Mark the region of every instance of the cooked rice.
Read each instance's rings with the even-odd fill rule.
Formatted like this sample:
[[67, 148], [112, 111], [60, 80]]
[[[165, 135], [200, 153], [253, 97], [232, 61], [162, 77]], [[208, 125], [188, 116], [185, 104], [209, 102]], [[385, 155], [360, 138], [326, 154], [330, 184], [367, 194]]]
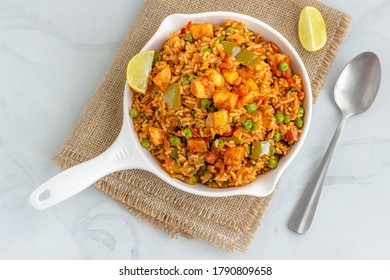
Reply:
[[[135, 130], [141, 143], [149, 138], [150, 144], [145, 146], [171, 176], [191, 184], [202, 183], [214, 188], [221, 188], [242, 186], [255, 180], [256, 176], [277, 167], [277, 163], [282, 156], [288, 154], [302, 132], [302, 120], [304, 112], [302, 106], [304, 95], [300, 77], [293, 73], [289, 65], [289, 57], [280, 53], [274, 43], [265, 41], [260, 34], [256, 34], [249, 30], [242, 23], [227, 19], [222, 25], [189, 23], [179, 31], [172, 33], [160, 53], [162, 57], [153, 65], [146, 94], [133, 93], [133, 108], [138, 111], [138, 117], [133, 117]], [[234, 57], [224, 46], [225, 42], [232, 42], [243, 50], [249, 51], [249, 56]], [[254, 112], [248, 113], [247, 104], [255, 108]], [[202, 99], [207, 99], [208, 106], [201, 106]], [[288, 69], [280, 68], [282, 63], [287, 63]], [[249, 128], [248, 119], [257, 129]], [[257, 62], [252, 65], [249, 58], [255, 58]], [[167, 104], [173, 101], [179, 101], [178, 105]], [[281, 123], [280, 114], [284, 119]], [[175, 97], [168, 97], [170, 93]]]

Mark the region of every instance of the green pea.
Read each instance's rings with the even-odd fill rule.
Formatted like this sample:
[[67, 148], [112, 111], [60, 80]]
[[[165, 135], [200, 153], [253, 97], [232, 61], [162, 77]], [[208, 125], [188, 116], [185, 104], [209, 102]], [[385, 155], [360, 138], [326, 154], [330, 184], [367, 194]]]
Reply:
[[242, 127], [246, 130], [250, 130], [252, 128], [253, 124], [251, 120], [248, 119], [244, 121]]
[[279, 141], [281, 137], [281, 136], [280, 132], [276, 131], [275, 131], [272, 139], [275, 141]]
[[257, 107], [255, 103], [248, 103], [250, 104], [246, 105], [246, 107], [245, 107], [247, 112], [250, 113], [252, 113], [256, 111], [257, 109]]
[[304, 124], [302, 119], [299, 117], [295, 120], [295, 126], [299, 128], [303, 127], [303, 123]]
[[194, 117], [196, 113], [196, 111], [195, 110], [191, 110], [191, 113], [190, 113], [192, 117]]
[[252, 127], [251, 128], [252, 131], [256, 131], [258, 128], [258, 124], [257, 123], [253, 123]]
[[229, 27], [226, 29], [226, 33], [235, 33], [235, 29], [231, 27]]
[[194, 136], [193, 135], [193, 134], [190, 128], [187, 128], [183, 130], [183, 135], [188, 139]]
[[145, 115], [140, 118], [144, 121], [148, 119], [147, 116], [145, 116]]
[[170, 136], [169, 141], [172, 146], [179, 146], [177, 145], [181, 144], [181, 139], [179, 137], [175, 136]]
[[207, 109], [211, 106], [212, 102], [211, 99], [201, 99], [201, 103], [200, 104], [202, 108]]
[[289, 66], [286, 62], [282, 62], [278, 64], [278, 69], [281, 71], [287, 71], [289, 67]]
[[214, 146], [217, 148], [222, 148], [224, 147], [224, 143], [222, 139], [216, 139], [214, 142]]
[[191, 83], [191, 82], [195, 77], [195, 75], [191, 74], [188, 78], [188, 82]]
[[304, 113], [304, 108], [303, 107], [299, 107], [297, 113], [299, 115], [303, 115]]
[[272, 169], [275, 169], [277, 167], [278, 163], [275, 159], [270, 159], [268, 162], [267, 166]]
[[194, 41], [193, 37], [191, 33], [187, 33], [189, 34], [186, 34], [185, 39], [184, 37], [185, 41], [191, 42], [190, 43], [194, 42]]
[[201, 50], [201, 52], [205, 53], [206, 52], [210, 52], [212, 51], [208, 48], [207, 47], [203, 47]]
[[219, 148], [223, 148], [224, 147], [224, 143], [222, 139], [218, 139], [218, 146]]
[[284, 116], [281, 112], [277, 112], [275, 115], [276, 121], [278, 123], [282, 123], [284, 120]]
[[284, 124], [288, 124], [291, 120], [289, 115], [284, 115], [284, 119], [283, 122]]
[[211, 104], [208, 109], [209, 112], [216, 112], [217, 110], [217, 108], [212, 104]]
[[190, 77], [182, 77], [181, 80], [182, 83], [188, 82], [188, 78]]
[[136, 108], [132, 108], [130, 112], [131, 117], [138, 117], [139, 115], [139, 113], [137, 109]]
[[147, 138], [146, 138], [142, 140], [141, 143], [142, 147], [147, 149], [148, 148], [150, 147], [151, 143], [149, 139]]

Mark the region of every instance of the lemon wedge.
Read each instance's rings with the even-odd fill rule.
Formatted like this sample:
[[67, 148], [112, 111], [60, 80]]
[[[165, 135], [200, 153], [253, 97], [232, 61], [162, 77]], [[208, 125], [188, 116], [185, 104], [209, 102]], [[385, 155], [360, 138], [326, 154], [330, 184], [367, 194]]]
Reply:
[[312, 52], [320, 50], [326, 43], [327, 39], [326, 26], [323, 18], [320, 12], [315, 7], [309, 6], [305, 6], [307, 7], [303, 8], [300, 14], [298, 26], [298, 32], [300, 41], [303, 47], [308, 51]]
[[149, 75], [151, 71], [154, 58], [155, 51], [151, 50], [146, 50], [148, 51], [143, 51], [139, 53], [132, 57], [128, 64], [127, 69], [127, 81], [130, 86], [134, 91], [145, 94], [148, 84]]

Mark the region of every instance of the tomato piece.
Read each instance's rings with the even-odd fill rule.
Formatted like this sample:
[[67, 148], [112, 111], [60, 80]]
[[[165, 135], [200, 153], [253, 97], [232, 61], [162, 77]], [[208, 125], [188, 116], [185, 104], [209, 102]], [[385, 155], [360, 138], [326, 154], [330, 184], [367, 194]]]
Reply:
[[219, 67], [222, 71], [223, 70], [231, 71], [231, 65], [228, 63], [224, 62], [220, 64]]
[[173, 164], [173, 162], [174, 160], [170, 157], [164, 159], [164, 164], [168, 166]]
[[217, 161], [218, 157], [218, 153], [215, 151], [211, 151], [213, 152], [210, 152], [206, 155], [205, 160], [208, 163], [213, 164]]
[[222, 160], [218, 160], [214, 165], [218, 170], [223, 171], [225, 170], [225, 165], [223, 161]]
[[191, 21], [187, 22], [187, 23], [185, 27], [185, 30], [189, 30], [189, 29], [192, 25], [192, 21]]
[[299, 139], [299, 135], [297, 130], [293, 128], [291, 128], [286, 134], [284, 138], [285, 138], [285, 140], [293, 142], [297, 142]]

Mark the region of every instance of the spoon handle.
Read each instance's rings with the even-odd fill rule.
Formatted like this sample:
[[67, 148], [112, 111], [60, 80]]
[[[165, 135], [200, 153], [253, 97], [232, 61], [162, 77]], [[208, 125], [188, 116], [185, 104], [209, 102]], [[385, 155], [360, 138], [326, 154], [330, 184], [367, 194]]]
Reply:
[[337, 128], [320, 164], [316, 172], [314, 173], [312, 178], [305, 190], [290, 219], [288, 226], [292, 230], [298, 233], [302, 234], [307, 232], [310, 227], [313, 220], [314, 216], [319, 200], [323, 184], [325, 180], [328, 168], [339, 137], [348, 117], [343, 114], [340, 120]]

